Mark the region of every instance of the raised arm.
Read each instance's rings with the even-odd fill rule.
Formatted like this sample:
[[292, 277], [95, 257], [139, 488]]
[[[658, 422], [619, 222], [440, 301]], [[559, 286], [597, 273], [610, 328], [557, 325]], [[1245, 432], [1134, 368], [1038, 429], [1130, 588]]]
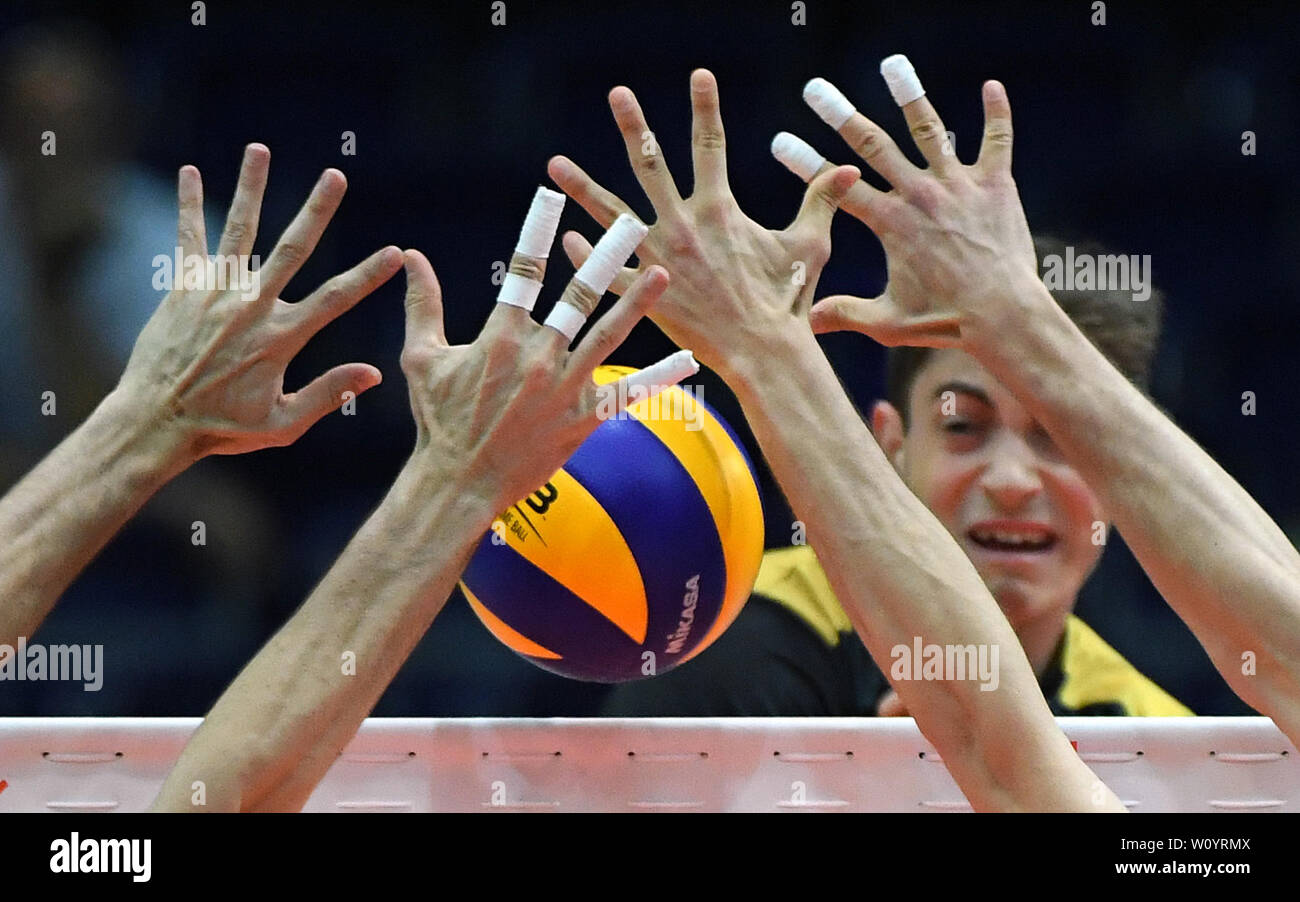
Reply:
[[[807, 530], [831, 583], [875, 660], [889, 673], [893, 648], [903, 644], [974, 645], [997, 650], [996, 687], [972, 679], [890, 680], [974, 807], [987, 810], [1041, 809], [1122, 810], [1120, 803], [1078, 758], [1052, 718], [1017, 638], [966, 556], [943, 527], [897, 476], [837, 381], [808, 326], [807, 313], [818, 276], [830, 252], [829, 227], [834, 211], [859, 176], [851, 166], [823, 172], [809, 187], [798, 215], [790, 228], [771, 232], [742, 213], [728, 189], [723, 132], [714, 77], [702, 69], [691, 75], [695, 193], [683, 200], [659, 152], [646, 155], [648, 126], [632, 92], [619, 86], [609, 96], [634, 169], [659, 218], [638, 253], [641, 261], [665, 266], [673, 280], [652, 317], [678, 344], [688, 344], [732, 386], [780, 484]], [[606, 225], [628, 208], [569, 160], [558, 156], [549, 165], [553, 178], [599, 222]], [[584, 260], [589, 248], [579, 235], [569, 233], [565, 247], [575, 259]]]
[[[1011, 173], [1012, 115], [1004, 87], [996, 81], [984, 84], [985, 134], [978, 161], [966, 167], [944, 145], [945, 127], [912, 74], [911, 92], [899, 98], [911, 133], [930, 166], [924, 171], [910, 164], [884, 130], [859, 113], [828, 83], [818, 80], [805, 93], [864, 159], [895, 187], [887, 193], [856, 185], [843, 207], [875, 231], [886, 250], [890, 281], [880, 298], [829, 297], [812, 308], [812, 322], [816, 330], [854, 329], [886, 343], [960, 347], [974, 356], [1018, 398], [1094, 490], [1157, 589], [1195, 633], [1222, 675], [1241, 697], [1274, 720], [1293, 742], [1300, 743], [1300, 555], [1273, 521], [1237, 482], [1133, 385], [1087, 339], [1057, 305], [1039, 277], [1030, 234]], [[795, 166], [806, 178], [829, 166], [809, 150]]]
[[70, 583], [129, 518], [166, 482], [207, 454], [234, 454], [293, 442], [315, 422], [345, 402], [345, 392], [359, 394], [381, 381], [375, 367], [357, 363], [335, 367], [295, 393], [283, 394], [283, 377], [288, 363], [314, 334], [396, 273], [403, 259], [398, 248], [383, 249], [292, 305], [277, 296], [311, 253], [342, 198], [347, 183], [340, 172], [327, 169], [263, 267], [255, 273], [248, 270], [269, 163], [269, 150], [255, 143], [246, 149], [237, 189], [217, 254], [239, 261], [236, 271], [209, 266], [199, 171], [191, 165], [180, 169], [178, 248], [190, 266], [174, 274], [175, 284], [140, 334], [120, 382], [91, 416], [0, 500], [0, 645], [33, 633]]
[[[598, 423], [598, 391], [591, 371], [620, 343], [663, 290], [668, 278], [661, 268], [648, 269], [570, 354], [570, 339], [608, 284], [581, 270], [544, 326], [529, 314], [545, 265], [545, 251], [553, 241], [562, 195], [547, 191], [554, 216], [541, 243], [522, 241], [509, 270], [514, 275], [474, 344], [449, 347], [443, 333], [441, 291], [428, 260], [416, 251], [407, 251], [407, 333], [402, 359], [417, 427], [416, 448], [384, 499], [297, 613], [255, 657], [221, 697], [182, 754], [153, 807], [162, 810], [298, 810], [353, 735], [444, 604], [478, 541], [498, 514], [548, 480]], [[656, 366], [652, 390], [675, 382], [697, 368], [687, 353], [669, 359], [677, 368]], [[617, 257], [607, 269], [611, 278], [633, 250], [644, 226], [622, 223], [623, 247], [604, 249]], [[643, 382], [650, 369], [623, 378]]]

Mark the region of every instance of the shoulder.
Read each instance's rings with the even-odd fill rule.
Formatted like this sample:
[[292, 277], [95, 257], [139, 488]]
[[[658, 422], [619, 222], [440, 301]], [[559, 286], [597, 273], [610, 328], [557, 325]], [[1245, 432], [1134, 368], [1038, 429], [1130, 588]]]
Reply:
[[1071, 615], [1067, 619], [1062, 657], [1064, 679], [1059, 694], [1060, 701], [1071, 709], [1081, 709], [1097, 703], [1118, 702], [1128, 716], [1193, 716], [1193, 712], [1143, 674], [1078, 617]]
[[754, 587], [753, 592], [775, 601], [797, 616], [829, 646], [838, 646], [840, 634], [852, 631], [852, 625], [835, 595], [811, 546], [792, 546], [765, 551]]

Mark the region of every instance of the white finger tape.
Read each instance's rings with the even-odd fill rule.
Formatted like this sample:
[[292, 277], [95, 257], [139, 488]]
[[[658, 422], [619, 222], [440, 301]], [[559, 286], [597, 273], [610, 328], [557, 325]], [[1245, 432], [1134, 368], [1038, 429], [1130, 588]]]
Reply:
[[661, 391], [698, 372], [699, 366], [690, 350], [681, 350], [651, 365], [624, 377], [628, 386], [643, 386], [649, 391], [648, 397], [653, 397]]
[[626, 262], [635, 251], [648, 232], [648, 227], [631, 215], [622, 214], [596, 244], [590, 255], [575, 274], [575, 278], [594, 291], [598, 296], [603, 295]]
[[540, 259], [547, 259], [552, 246], [566, 198], [564, 194], [539, 186], [536, 192], [524, 222], [516, 248], [517, 253]]
[[780, 132], [774, 138], [771, 145], [771, 152], [776, 159], [805, 181], [811, 180], [828, 161], [806, 142], [794, 135], [787, 132]]
[[531, 312], [534, 307], [542, 286], [542, 282], [514, 273], [507, 273], [497, 297], [497, 302], [508, 304], [519, 307]]
[[544, 325], [555, 329], [566, 336], [571, 343], [588, 319], [580, 310], [567, 302], [557, 302], [543, 324]]
[[805, 101], [823, 121], [837, 130], [843, 126], [856, 110], [841, 91], [828, 81], [822, 78], [814, 78], [805, 85], [802, 95]]
[[896, 54], [883, 59], [880, 70], [897, 105], [901, 107], [923, 96], [925, 92], [911, 62], [905, 55]]

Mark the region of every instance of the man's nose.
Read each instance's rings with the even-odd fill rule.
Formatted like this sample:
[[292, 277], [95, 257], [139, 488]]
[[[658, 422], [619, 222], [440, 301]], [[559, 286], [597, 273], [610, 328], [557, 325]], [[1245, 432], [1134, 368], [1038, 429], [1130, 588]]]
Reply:
[[[1001, 511], [1014, 512], [1024, 507], [1043, 491], [1043, 485], [1035, 465], [1032, 452], [1020, 442], [1010, 442], [996, 450], [995, 456], [981, 478], [981, 487], [991, 502]], [[1017, 444], [1021, 447], [1008, 447]]]

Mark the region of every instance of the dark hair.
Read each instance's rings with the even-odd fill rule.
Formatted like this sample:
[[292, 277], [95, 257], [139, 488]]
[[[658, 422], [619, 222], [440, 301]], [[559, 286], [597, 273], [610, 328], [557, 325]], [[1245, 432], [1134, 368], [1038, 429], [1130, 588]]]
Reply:
[[[1150, 297], [1143, 301], [1135, 301], [1131, 289], [1053, 289], [1052, 294], [1058, 304], [1083, 333], [1126, 378], [1145, 393], [1149, 387], [1150, 373], [1160, 328], [1164, 297], [1152, 287]], [[886, 399], [900, 412], [905, 429], [908, 425], [910, 392], [917, 375], [928, 359], [932, 349], [911, 347], [890, 348], [887, 355]], [[1067, 258], [1067, 243], [1053, 237], [1035, 235], [1034, 242], [1040, 276], [1045, 272], [1044, 262], [1055, 256], [1054, 267]], [[1106, 256], [1108, 252], [1094, 241], [1071, 244], [1075, 259], [1091, 254], [1094, 260]]]

